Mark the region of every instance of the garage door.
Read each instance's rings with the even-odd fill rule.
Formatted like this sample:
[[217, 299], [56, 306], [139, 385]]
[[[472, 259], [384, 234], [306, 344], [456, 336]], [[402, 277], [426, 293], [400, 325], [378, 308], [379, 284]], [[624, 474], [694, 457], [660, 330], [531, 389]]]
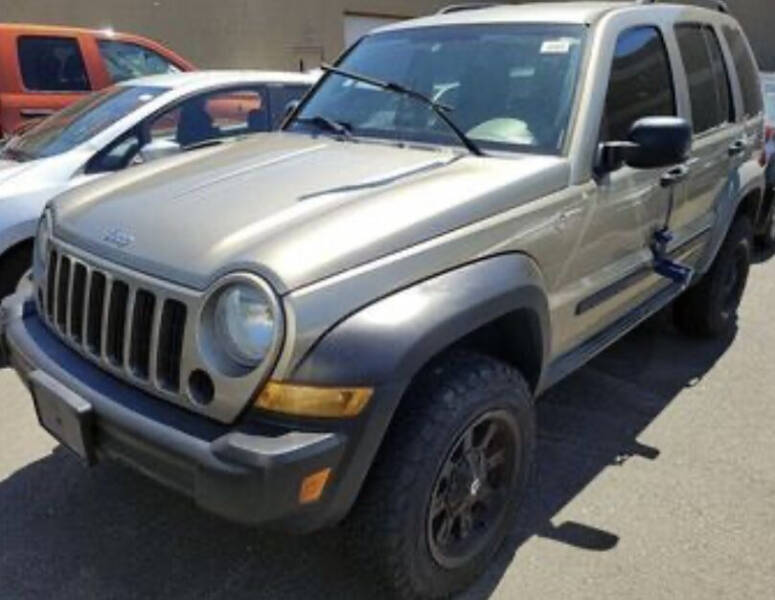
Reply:
[[344, 35], [345, 47], [349, 47], [364, 35], [368, 33], [373, 29], [399, 21], [401, 19], [395, 18], [349, 15], [345, 15], [344, 22]]

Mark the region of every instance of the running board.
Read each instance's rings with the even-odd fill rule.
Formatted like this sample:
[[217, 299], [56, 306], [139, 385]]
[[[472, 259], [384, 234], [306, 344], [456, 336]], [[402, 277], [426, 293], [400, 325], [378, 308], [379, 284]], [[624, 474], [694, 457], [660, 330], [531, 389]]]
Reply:
[[682, 277], [680, 282], [675, 281], [661, 290], [654, 296], [634, 309], [597, 335], [573, 350], [559, 357], [549, 365], [545, 373], [540, 390], [544, 391], [570, 374], [586, 363], [648, 318], [666, 306], [684, 291], [685, 285]]

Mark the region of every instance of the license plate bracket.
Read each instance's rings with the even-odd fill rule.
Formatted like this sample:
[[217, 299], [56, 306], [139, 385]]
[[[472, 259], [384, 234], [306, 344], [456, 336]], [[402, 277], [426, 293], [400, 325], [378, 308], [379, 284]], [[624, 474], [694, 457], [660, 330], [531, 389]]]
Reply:
[[30, 386], [38, 421], [42, 427], [89, 466], [96, 462], [94, 447], [94, 411], [91, 404], [60, 383], [41, 371], [34, 371], [30, 376]]

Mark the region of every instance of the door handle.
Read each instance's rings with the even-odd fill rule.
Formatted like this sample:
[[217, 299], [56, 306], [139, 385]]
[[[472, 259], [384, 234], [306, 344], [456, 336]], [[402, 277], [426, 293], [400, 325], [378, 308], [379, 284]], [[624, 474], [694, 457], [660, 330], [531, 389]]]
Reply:
[[741, 139], [734, 142], [730, 145], [728, 150], [729, 156], [733, 157], [742, 154], [747, 148], [747, 141]]
[[21, 108], [20, 111], [20, 115], [25, 118], [37, 118], [46, 117], [54, 114], [55, 110], [53, 109], [47, 109]]
[[675, 167], [666, 172], [661, 176], [660, 183], [663, 188], [671, 187], [685, 180], [691, 171], [687, 165], [683, 164]]

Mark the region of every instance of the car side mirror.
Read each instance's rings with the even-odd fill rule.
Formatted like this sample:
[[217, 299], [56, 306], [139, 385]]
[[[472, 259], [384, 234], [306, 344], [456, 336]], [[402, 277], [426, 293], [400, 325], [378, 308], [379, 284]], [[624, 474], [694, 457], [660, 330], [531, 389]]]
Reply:
[[598, 151], [597, 172], [601, 175], [617, 170], [625, 164], [635, 169], [653, 169], [671, 166], [688, 161], [692, 143], [692, 128], [685, 119], [674, 117], [646, 117], [634, 122], [625, 141], [606, 142], [601, 144]]
[[142, 163], [146, 163], [155, 160], [180, 153], [181, 149], [180, 145], [174, 141], [167, 139], [160, 138], [151, 141], [141, 148], [139, 155]]

